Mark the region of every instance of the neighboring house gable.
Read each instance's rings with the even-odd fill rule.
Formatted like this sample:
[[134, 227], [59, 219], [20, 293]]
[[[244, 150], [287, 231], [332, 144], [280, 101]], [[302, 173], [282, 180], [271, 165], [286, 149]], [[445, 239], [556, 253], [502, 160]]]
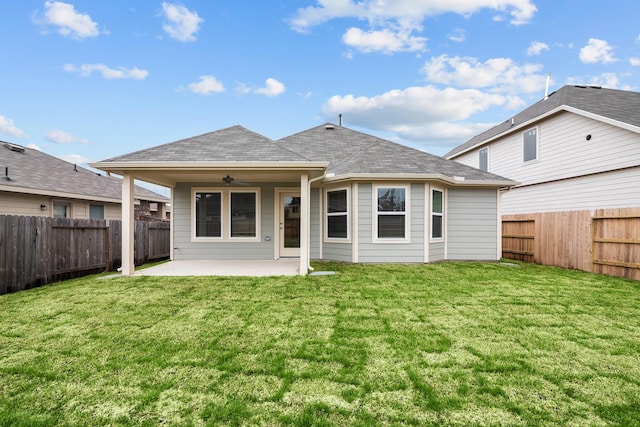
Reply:
[[[99, 174], [33, 149], [0, 141], [0, 165], [2, 172], [0, 179], [0, 214], [12, 215], [59, 216], [82, 218], [119, 219], [121, 215], [121, 198], [122, 188], [120, 179]], [[138, 206], [142, 208], [139, 217], [146, 219], [150, 217], [164, 219], [165, 205], [170, 199], [137, 185], [135, 191]]]
[[506, 214], [560, 211], [640, 206], [640, 194], [637, 190], [640, 175], [640, 93], [584, 86], [566, 86], [500, 124], [478, 135], [447, 153], [444, 157], [475, 167], [486, 166], [488, 171], [510, 178], [520, 183], [502, 195], [502, 212]]

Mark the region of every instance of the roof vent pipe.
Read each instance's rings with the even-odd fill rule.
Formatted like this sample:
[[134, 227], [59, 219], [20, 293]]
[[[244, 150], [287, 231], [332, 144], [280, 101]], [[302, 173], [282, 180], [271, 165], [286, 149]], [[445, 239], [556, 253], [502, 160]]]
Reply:
[[545, 96], [544, 98], [545, 100], [548, 99], [549, 95], [548, 96], [549, 90], [550, 79], [551, 73], [547, 73], [546, 86], [545, 92]]
[[339, 126], [342, 127], [342, 113], [340, 113], [338, 114], [339, 120]]
[[4, 179], [8, 181], [11, 181], [11, 177], [10, 179], [8, 172], [8, 167], [5, 167], [5, 175]]

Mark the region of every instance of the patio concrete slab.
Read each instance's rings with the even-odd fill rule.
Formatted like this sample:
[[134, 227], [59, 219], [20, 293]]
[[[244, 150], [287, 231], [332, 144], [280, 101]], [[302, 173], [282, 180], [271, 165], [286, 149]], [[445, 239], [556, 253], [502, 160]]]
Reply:
[[132, 275], [137, 276], [291, 276], [299, 274], [299, 259], [293, 258], [273, 260], [176, 260], [154, 266], [137, 271]]

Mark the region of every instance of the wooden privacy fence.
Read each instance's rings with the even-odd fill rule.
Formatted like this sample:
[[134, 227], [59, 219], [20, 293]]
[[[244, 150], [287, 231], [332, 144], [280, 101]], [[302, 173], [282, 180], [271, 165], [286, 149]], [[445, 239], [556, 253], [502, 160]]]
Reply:
[[508, 215], [502, 216], [502, 256], [506, 258], [598, 273], [640, 280], [640, 208], [627, 208], [625, 209], [604, 209], [593, 211], [577, 211]]
[[[99, 220], [14, 216], [0, 216], [0, 294], [26, 289], [57, 281], [104, 271], [114, 271], [121, 265], [122, 223], [118, 220]], [[170, 232], [168, 223], [160, 222], [135, 222], [134, 263], [140, 265], [150, 261], [168, 258], [170, 253]]]

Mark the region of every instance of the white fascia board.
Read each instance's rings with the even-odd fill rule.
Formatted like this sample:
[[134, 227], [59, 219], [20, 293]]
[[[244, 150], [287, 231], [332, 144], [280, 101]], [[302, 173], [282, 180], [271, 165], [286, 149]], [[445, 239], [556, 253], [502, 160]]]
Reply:
[[460, 179], [456, 177], [451, 177], [441, 174], [395, 174], [391, 173], [381, 174], [364, 174], [355, 173], [351, 174], [345, 174], [327, 178], [323, 181], [326, 183], [335, 183], [343, 181], [434, 181], [438, 181], [452, 186], [467, 187], [510, 187], [518, 184], [517, 182], [509, 180], [472, 180]]
[[166, 171], [187, 170], [210, 170], [214, 169], [227, 170], [259, 170], [263, 171], [296, 170], [322, 170], [328, 168], [329, 162], [291, 162], [287, 161], [277, 162], [263, 162], [259, 161], [245, 162], [240, 161], [210, 162], [208, 161], [198, 162], [170, 161], [172, 162], [160, 161], [146, 162], [98, 162], [89, 164], [89, 166], [106, 171], [125, 171], [148, 170]]

